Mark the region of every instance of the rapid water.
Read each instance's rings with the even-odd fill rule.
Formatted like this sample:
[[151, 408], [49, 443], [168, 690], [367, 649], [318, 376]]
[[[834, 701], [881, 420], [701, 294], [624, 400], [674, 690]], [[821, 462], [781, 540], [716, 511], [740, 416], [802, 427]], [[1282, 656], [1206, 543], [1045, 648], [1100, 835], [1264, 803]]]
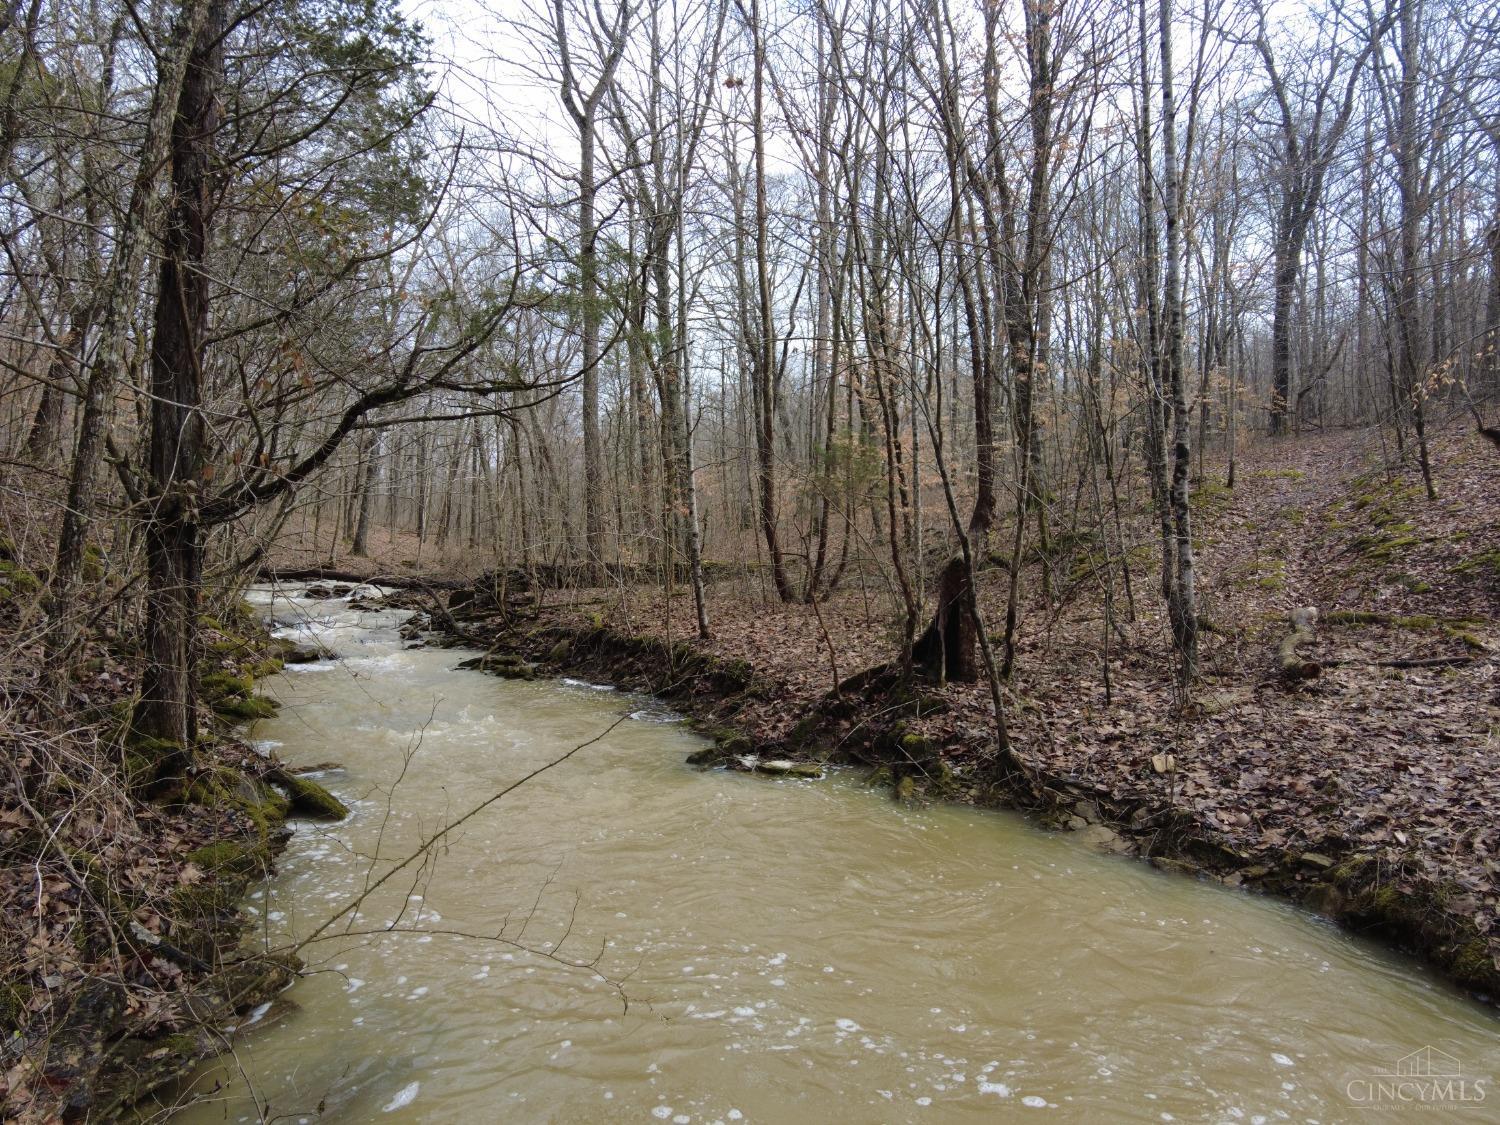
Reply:
[[596, 742], [468, 821], [422, 862], [367, 897], [356, 915], [301, 951], [311, 971], [275, 1010], [237, 1030], [233, 1053], [199, 1071], [189, 1088], [203, 1098], [174, 1121], [491, 1122], [946, 1122], [1032, 1115], [1047, 1121], [1375, 1121], [1408, 1119], [1371, 1077], [1430, 1064], [1460, 1070], [1471, 1115], [1484, 1120], [1500, 1108], [1500, 1022], [1406, 961], [1284, 904], [1157, 872], [1006, 815], [953, 808], [902, 810], [851, 772], [811, 783], [692, 769], [682, 759], [702, 742], [653, 701], [570, 680], [521, 683], [453, 669], [466, 652], [407, 648], [395, 630], [403, 615], [257, 592], [255, 598], [297, 638], [334, 647], [343, 661], [293, 667], [262, 686], [285, 706], [251, 731], [291, 764], [341, 763], [320, 779], [355, 810], [339, 825], [300, 824], [275, 877], [247, 905], [274, 941], [308, 934], [430, 834], [518, 778], [628, 717]]

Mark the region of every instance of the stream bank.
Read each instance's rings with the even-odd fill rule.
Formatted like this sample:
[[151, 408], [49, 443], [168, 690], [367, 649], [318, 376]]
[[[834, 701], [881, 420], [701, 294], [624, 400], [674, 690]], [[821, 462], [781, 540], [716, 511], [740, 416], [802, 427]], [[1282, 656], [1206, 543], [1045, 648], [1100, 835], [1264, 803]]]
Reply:
[[[467, 666], [511, 679], [568, 674], [588, 676], [670, 700], [715, 746], [690, 758], [696, 766], [754, 769], [756, 760], [852, 764], [867, 768], [869, 784], [885, 786], [899, 802], [936, 801], [1024, 811], [1049, 828], [1078, 832], [1097, 848], [1141, 857], [1155, 867], [1293, 901], [1360, 935], [1375, 937], [1422, 961], [1486, 1004], [1500, 1001], [1500, 971], [1490, 938], [1478, 929], [1462, 890], [1389, 865], [1378, 853], [1353, 847], [1335, 853], [1244, 842], [1176, 801], [1176, 789], [1163, 785], [1152, 796], [1115, 799], [1106, 790], [1033, 758], [1024, 775], [988, 755], [962, 754], [924, 733], [924, 722], [951, 709], [946, 689], [884, 677], [866, 688], [806, 695], [789, 709], [774, 675], [742, 658], [726, 658], [690, 641], [669, 641], [647, 630], [630, 634], [594, 618], [583, 622], [572, 608], [516, 598], [502, 605], [482, 586], [453, 598], [451, 612], [437, 606], [410, 625], [432, 624], [451, 642], [486, 650]], [[1159, 774], [1175, 771], [1175, 761], [1158, 757], [1148, 768]], [[399, 604], [414, 607], [424, 603], [409, 596]]]
[[87, 638], [80, 706], [67, 742], [47, 746], [57, 758], [41, 764], [42, 745], [14, 726], [16, 761], [35, 763], [24, 799], [0, 807], [0, 855], [4, 856], [6, 908], [30, 905], [26, 920], [11, 925], [0, 1002], [4, 1028], [3, 1106], [5, 1118], [23, 1121], [112, 1121], [227, 1046], [226, 1029], [265, 1012], [301, 970], [297, 958], [266, 952], [239, 906], [249, 891], [273, 872], [296, 819], [341, 819], [348, 809], [316, 782], [299, 776], [243, 737], [242, 724], [275, 714], [276, 704], [256, 691], [257, 683], [280, 672], [285, 662], [318, 657], [272, 637], [252, 608], [236, 597], [201, 618], [200, 740], [185, 778], [162, 776], [181, 748], [140, 737], [127, 729], [134, 702], [133, 654], [122, 640], [104, 635]]

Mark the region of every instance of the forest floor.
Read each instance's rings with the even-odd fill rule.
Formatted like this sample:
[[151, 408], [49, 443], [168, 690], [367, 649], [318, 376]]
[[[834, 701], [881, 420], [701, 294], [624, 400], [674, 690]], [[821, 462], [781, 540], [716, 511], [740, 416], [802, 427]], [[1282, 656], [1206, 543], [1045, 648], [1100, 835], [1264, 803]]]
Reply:
[[[1049, 822], [1076, 828], [1107, 824], [1109, 845], [1297, 899], [1419, 951], [1464, 985], [1500, 998], [1500, 770], [1500, 691], [1495, 680], [1500, 602], [1500, 455], [1475, 435], [1452, 426], [1434, 437], [1437, 500], [1429, 502], [1415, 469], [1386, 470], [1390, 452], [1373, 431], [1310, 436], [1263, 444], [1241, 457], [1233, 490], [1212, 465], [1194, 495], [1201, 611], [1213, 628], [1203, 636], [1201, 674], [1185, 707], [1179, 700], [1156, 568], [1160, 555], [1144, 511], [1126, 521], [1135, 615], [1117, 588], [1114, 612], [1122, 619], [1106, 650], [1098, 538], [1073, 535], [1079, 546], [1054, 562], [1054, 597], [1041, 597], [1038, 565], [1029, 565], [1008, 707], [1012, 746], [1047, 789]], [[734, 582], [709, 587], [713, 641], [694, 640], [691, 598], [643, 588], [553, 591], [540, 596], [509, 641], [604, 634], [678, 644], [724, 666], [749, 665], [755, 684], [726, 707], [699, 706], [769, 750], [796, 751], [809, 714], [827, 713], [831, 688], [852, 673], [894, 659], [900, 635], [883, 598], [853, 582], [821, 606], [776, 604]], [[950, 684], [923, 692], [924, 706], [898, 728], [937, 749], [951, 798], [1038, 805], [995, 789], [994, 720], [986, 684]], [[1322, 669], [1316, 678], [1287, 680], [1276, 655], [1293, 609], [1308, 605], [1321, 613], [1314, 640], [1298, 652]], [[818, 732], [820, 752], [849, 750], [879, 724], [879, 701], [867, 700]], [[993, 636], [1000, 633], [1010, 575], [997, 564], [981, 577], [981, 602]], [[504, 646], [506, 631], [493, 621], [463, 626]]]

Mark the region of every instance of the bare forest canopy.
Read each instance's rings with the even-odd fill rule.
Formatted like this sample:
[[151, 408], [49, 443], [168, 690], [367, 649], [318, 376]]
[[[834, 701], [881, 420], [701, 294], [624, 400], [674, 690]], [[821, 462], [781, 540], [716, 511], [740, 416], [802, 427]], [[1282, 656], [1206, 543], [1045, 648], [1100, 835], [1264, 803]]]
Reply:
[[[773, 4], [763, 0], [535, 0], [500, 11], [454, 5], [447, 14], [489, 31], [459, 84], [420, 29], [387, 0], [186, 0], [148, 5], [12, 0], [0, 12], [0, 463], [7, 509], [30, 519], [24, 554], [46, 581], [41, 614], [27, 621], [54, 666], [67, 667], [85, 627], [90, 551], [102, 551], [147, 639], [137, 731], [178, 748], [194, 745], [193, 637], [203, 591], [241, 582], [267, 558], [311, 568], [377, 552], [415, 572], [546, 569], [584, 582], [663, 581], [693, 588], [699, 632], [713, 631], [704, 573], [751, 575], [770, 598], [816, 604], [857, 581], [896, 609], [903, 661], [938, 676], [1003, 678], [1012, 669], [1017, 603], [1035, 587], [1053, 597], [1053, 559], [1086, 512], [1118, 562], [1121, 512], [1152, 511], [1160, 583], [1183, 680], [1194, 676], [1199, 631], [1191, 490], [1208, 460], [1233, 488], [1236, 452], [1248, 440], [1312, 428], [1380, 425], [1436, 492], [1426, 431], [1437, 414], [1484, 418], [1500, 380], [1500, 24], [1494, 3], [1047, 0]], [[973, 576], [989, 562], [1009, 568], [1005, 621], [982, 621]]]

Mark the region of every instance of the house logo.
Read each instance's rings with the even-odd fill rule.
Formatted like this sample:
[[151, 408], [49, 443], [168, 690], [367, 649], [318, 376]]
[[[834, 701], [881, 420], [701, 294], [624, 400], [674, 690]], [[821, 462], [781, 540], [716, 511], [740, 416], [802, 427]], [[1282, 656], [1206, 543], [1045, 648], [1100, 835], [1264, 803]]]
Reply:
[[1346, 1084], [1345, 1093], [1353, 1105], [1366, 1107], [1447, 1108], [1479, 1108], [1485, 1104], [1491, 1082], [1488, 1078], [1464, 1077], [1461, 1061], [1449, 1053], [1428, 1045], [1403, 1055], [1387, 1068], [1375, 1071], [1366, 1077], [1352, 1079]]
[[1426, 1046], [1397, 1060], [1393, 1071], [1381, 1076], [1390, 1077], [1429, 1078], [1455, 1078], [1461, 1076], [1461, 1065], [1458, 1059], [1436, 1048]]

